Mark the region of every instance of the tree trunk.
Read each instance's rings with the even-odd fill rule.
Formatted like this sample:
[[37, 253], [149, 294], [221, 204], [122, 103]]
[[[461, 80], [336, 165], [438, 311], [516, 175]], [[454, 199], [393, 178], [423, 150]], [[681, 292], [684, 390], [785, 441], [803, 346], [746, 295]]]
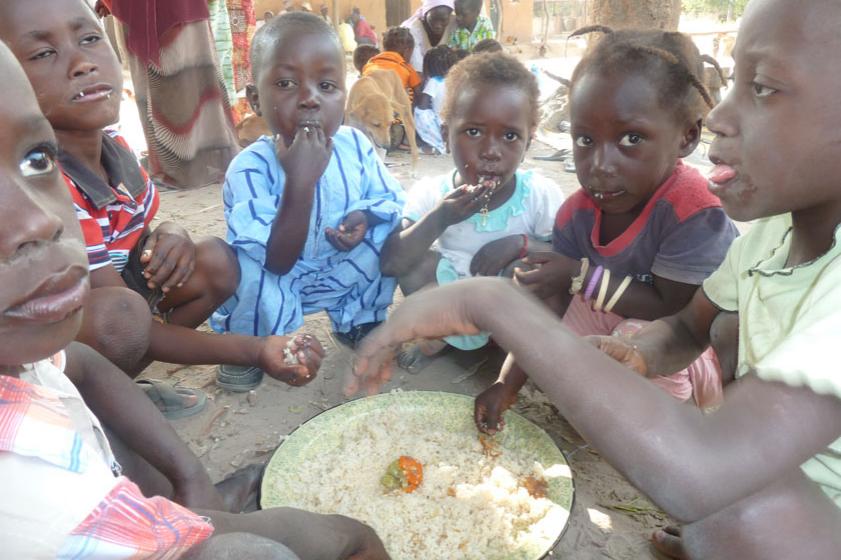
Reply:
[[596, 24], [603, 25], [616, 29], [623, 28], [655, 28], [667, 30], [677, 30], [681, 9], [681, 0], [592, 0], [591, 7], [588, 16], [588, 25]]

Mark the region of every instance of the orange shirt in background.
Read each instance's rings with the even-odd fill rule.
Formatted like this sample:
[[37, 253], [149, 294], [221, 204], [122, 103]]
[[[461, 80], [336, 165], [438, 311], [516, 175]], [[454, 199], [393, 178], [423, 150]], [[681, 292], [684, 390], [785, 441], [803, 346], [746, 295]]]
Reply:
[[362, 69], [362, 75], [365, 76], [374, 70], [387, 69], [394, 71], [400, 77], [401, 81], [409, 96], [410, 100], [413, 100], [413, 90], [421, 85], [422, 81], [417, 71], [411, 65], [407, 64], [403, 58], [399, 53], [391, 51], [385, 51], [371, 58]]

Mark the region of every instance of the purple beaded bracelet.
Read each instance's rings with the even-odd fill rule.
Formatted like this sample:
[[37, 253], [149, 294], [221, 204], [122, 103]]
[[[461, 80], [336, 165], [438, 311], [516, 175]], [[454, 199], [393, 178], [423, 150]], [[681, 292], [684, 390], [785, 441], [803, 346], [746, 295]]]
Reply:
[[593, 272], [589, 283], [585, 291], [584, 296], [584, 301], [589, 301], [594, 294], [595, 290], [598, 285], [604, 270], [603, 266], [599, 265]]

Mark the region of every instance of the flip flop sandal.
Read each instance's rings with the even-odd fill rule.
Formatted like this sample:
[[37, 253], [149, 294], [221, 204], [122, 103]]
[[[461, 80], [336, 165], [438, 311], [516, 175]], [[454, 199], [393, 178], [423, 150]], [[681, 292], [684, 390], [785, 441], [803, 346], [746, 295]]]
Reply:
[[223, 364], [218, 366], [217, 371], [216, 383], [219, 387], [232, 392], [247, 392], [259, 386], [263, 379], [264, 373], [261, 369], [251, 366], [239, 366]]
[[355, 350], [364, 337], [368, 335], [372, 331], [382, 323], [380, 322], [371, 322], [354, 326], [347, 333], [333, 332], [334, 336], [337, 341], [350, 348]]
[[[136, 382], [161, 412], [165, 418], [171, 420], [189, 417], [197, 414], [205, 409], [207, 402], [207, 396], [203, 391], [184, 387], [174, 387], [161, 381], [148, 379], [136, 381]], [[188, 407], [184, 407], [184, 397], [196, 396], [196, 404]]]
[[438, 356], [428, 356], [423, 353], [418, 345], [413, 343], [409, 343], [396, 355], [396, 362], [398, 366], [406, 371], [410, 374], [415, 375], [419, 373], [433, 362]]

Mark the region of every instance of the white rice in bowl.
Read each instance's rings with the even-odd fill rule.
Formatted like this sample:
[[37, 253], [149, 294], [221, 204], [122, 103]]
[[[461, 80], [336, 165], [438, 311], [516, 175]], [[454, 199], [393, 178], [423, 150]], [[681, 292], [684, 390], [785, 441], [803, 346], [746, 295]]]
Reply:
[[[360, 414], [338, 415], [341, 407], [324, 414], [334, 413], [330, 429], [320, 433], [300, 434], [317, 440], [299, 443], [296, 453], [298, 462], [284, 465], [283, 476], [271, 483], [282, 486], [283, 504], [316, 512], [343, 514], [363, 521], [375, 528], [394, 560], [516, 559], [535, 560], [548, 550], [566, 524], [569, 511], [547, 497], [532, 497], [523, 483], [528, 477], [547, 482], [551, 488], [554, 482], [562, 481], [571, 487], [569, 470], [564, 462], [546, 466], [537, 460], [539, 453], [527, 449], [513, 449], [501, 438], [501, 452], [497, 457], [485, 455], [472, 422], [472, 401], [459, 396], [444, 395], [455, 398], [459, 408], [455, 421], [443, 426], [436, 414], [403, 398]], [[402, 455], [413, 457], [423, 464], [423, 483], [412, 493], [385, 493], [380, 481], [388, 465]]]

